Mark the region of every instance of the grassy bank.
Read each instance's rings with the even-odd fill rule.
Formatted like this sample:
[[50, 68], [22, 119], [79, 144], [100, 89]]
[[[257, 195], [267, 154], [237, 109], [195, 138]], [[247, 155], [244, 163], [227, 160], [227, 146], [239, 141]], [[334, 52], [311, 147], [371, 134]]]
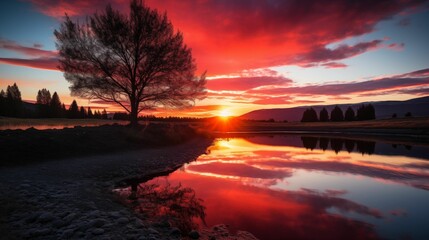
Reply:
[[16, 118], [0, 117], [0, 130], [15, 129], [26, 129], [30, 127], [33, 127], [40, 130], [56, 128], [59, 129], [66, 127], [83, 126], [98, 126], [108, 124], [119, 124], [123, 125], [128, 123], [125, 121], [114, 120], [96, 119], [80, 119], [52, 118], [34, 119]]
[[358, 131], [376, 131], [393, 132], [397, 131], [402, 132], [429, 134], [429, 118], [402, 118], [398, 119], [388, 119], [364, 121], [338, 122], [281, 122], [267, 122], [245, 121], [235, 119], [225, 120], [221, 125], [219, 124], [216, 130], [238, 131]]
[[70, 157], [83, 156], [93, 154], [99, 154], [152, 147], [157, 147], [178, 144], [202, 135], [193, 128], [188, 125], [164, 124], [157, 124], [153, 123], [143, 127], [135, 129], [120, 125], [106, 125], [94, 127], [79, 127], [60, 129], [39, 130], [32, 128], [25, 130], [8, 130], [0, 131], [0, 151], [2, 155], [0, 166], [16, 165], [37, 162], [50, 159], [56, 159]]

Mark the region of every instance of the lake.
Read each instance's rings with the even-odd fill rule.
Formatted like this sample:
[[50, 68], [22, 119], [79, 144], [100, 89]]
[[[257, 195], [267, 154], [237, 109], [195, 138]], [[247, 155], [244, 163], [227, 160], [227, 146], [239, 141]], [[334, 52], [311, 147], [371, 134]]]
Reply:
[[261, 239], [429, 239], [429, 230], [427, 220], [429, 213], [429, 149], [423, 146], [371, 141], [363, 139], [343, 138], [330, 138], [326, 136], [304, 135], [288, 135], [247, 135], [231, 138], [218, 138], [205, 154], [167, 176], [159, 177], [137, 186], [121, 189], [120, 194], [129, 197], [129, 201], [135, 210], [144, 216], [167, 218], [171, 224], [180, 228], [185, 233], [192, 229], [212, 226], [220, 223], [227, 224], [231, 231], [244, 230]]

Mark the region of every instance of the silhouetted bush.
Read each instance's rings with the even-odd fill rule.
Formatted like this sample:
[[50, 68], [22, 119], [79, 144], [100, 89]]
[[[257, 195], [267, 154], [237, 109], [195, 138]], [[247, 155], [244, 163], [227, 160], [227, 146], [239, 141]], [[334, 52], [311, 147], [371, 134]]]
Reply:
[[412, 113], [411, 112], [407, 112], [405, 115], [405, 117], [412, 117]]

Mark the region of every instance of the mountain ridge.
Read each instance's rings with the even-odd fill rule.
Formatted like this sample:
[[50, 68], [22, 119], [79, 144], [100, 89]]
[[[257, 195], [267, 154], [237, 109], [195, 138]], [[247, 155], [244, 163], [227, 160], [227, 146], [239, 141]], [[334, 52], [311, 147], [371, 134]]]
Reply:
[[348, 104], [332, 104], [308, 106], [301, 106], [289, 108], [280, 108], [260, 109], [249, 112], [238, 117], [239, 119], [256, 120], [264, 120], [273, 119], [276, 121], [300, 121], [303, 113], [307, 108], [312, 107], [319, 114], [320, 110], [324, 107], [330, 112], [335, 106], [339, 106], [344, 113], [348, 106], [352, 107], [355, 112], [360, 105], [365, 104], [371, 104], [374, 106], [376, 114], [376, 119], [380, 119], [391, 118], [393, 114], [397, 114], [397, 117], [403, 117], [407, 112], [411, 112], [412, 116], [423, 117], [429, 116], [429, 96], [423, 96], [425, 97], [414, 98], [402, 101], [395, 100], [377, 101], [370, 101]]

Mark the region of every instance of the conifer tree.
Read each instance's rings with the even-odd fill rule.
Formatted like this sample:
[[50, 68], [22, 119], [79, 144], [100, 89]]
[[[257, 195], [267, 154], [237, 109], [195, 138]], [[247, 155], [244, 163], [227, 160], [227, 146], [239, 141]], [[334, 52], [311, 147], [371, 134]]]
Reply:
[[87, 118], [87, 114], [83, 106], [81, 106], [80, 109], [79, 113], [79, 117], [83, 119], [86, 118]]
[[68, 110], [68, 118], [70, 118], [74, 119], [79, 118], [80, 114], [79, 113], [79, 108], [76, 101], [74, 99]]
[[344, 116], [345, 121], [354, 121], [355, 119], [355, 113], [351, 107], [348, 107], [345, 113], [345, 118]]
[[343, 111], [337, 106], [335, 106], [333, 110], [331, 112], [331, 121], [336, 122], [343, 121], [344, 119]]
[[89, 106], [87, 112], [88, 118], [92, 119], [93, 118], [94, 118], [93, 112], [92, 111], [90, 107]]
[[50, 111], [50, 117], [54, 118], [58, 118], [63, 117], [63, 112], [61, 102], [57, 93], [58, 92], [54, 92], [54, 94], [53, 94], [49, 105]]
[[320, 122], [325, 122], [329, 121], [329, 115], [327, 110], [325, 109], [327, 108], [323, 108], [320, 112], [319, 114], [319, 118]]

